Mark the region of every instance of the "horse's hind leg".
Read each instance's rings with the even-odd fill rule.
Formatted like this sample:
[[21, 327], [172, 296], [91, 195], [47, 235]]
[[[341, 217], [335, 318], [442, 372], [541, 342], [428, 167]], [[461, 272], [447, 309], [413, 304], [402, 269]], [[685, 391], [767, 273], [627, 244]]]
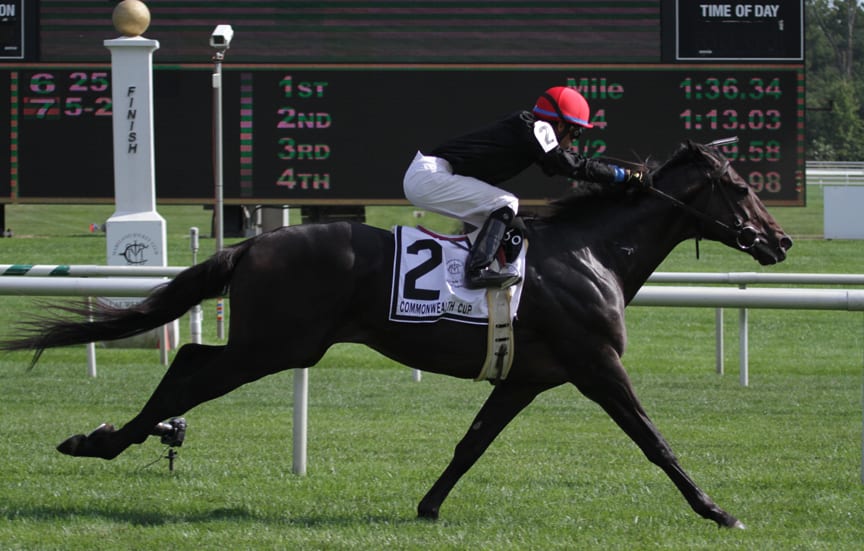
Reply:
[[497, 436], [515, 416], [525, 408], [541, 392], [557, 385], [517, 385], [504, 382], [495, 387], [471, 425], [470, 429], [456, 447], [453, 459], [439, 478], [418, 505], [418, 516], [424, 518], [437, 519], [440, 506], [458, 481], [480, 457]]
[[222, 395], [267, 373], [261, 371], [261, 364], [252, 359], [235, 361], [226, 346], [211, 346], [186, 343], [180, 350], [160, 383], [140, 413], [119, 430], [115, 430], [109, 425], [103, 425], [88, 435], [78, 435], [70, 437], [58, 446], [58, 450], [67, 455], [113, 459], [131, 445], [143, 442], [152, 432], [157, 423], [169, 417], [180, 415], [198, 404]]
[[574, 382], [583, 394], [599, 404], [637, 445], [651, 462], [659, 466], [670, 478], [696, 513], [707, 519], [713, 520], [723, 527], [744, 528], [743, 524], [734, 517], [717, 506], [710, 497], [699, 488], [683, 469], [668, 444], [649, 418], [637, 398], [627, 375], [617, 356], [614, 354], [614, 358], [586, 376]]

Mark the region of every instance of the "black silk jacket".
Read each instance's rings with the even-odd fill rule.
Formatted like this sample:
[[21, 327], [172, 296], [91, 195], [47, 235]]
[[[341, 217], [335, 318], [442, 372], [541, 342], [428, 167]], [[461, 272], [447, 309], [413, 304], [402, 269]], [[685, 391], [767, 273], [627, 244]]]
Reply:
[[435, 148], [428, 154], [448, 160], [455, 174], [470, 176], [491, 184], [496, 185], [511, 179], [533, 164], [538, 164], [547, 175], [559, 175], [574, 179], [602, 183], [620, 182], [623, 178], [623, 170], [615, 166], [586, 158], [557, 145], [547, 152], [541, 144], [543, 138], [535, 133], [535, 124], [539, 121], [530, 111], [519, 111], [489, 126], [449, 140]]

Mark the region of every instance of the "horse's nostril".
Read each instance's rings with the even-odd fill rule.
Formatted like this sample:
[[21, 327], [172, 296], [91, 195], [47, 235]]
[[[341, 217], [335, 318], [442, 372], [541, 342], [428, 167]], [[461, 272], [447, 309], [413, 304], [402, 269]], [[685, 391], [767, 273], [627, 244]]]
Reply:
[[779, 246], [785, 251], [789, 250], [793, 245], [793, 243], [792, 239], [788, 236], [784, 235], [780, 240]]

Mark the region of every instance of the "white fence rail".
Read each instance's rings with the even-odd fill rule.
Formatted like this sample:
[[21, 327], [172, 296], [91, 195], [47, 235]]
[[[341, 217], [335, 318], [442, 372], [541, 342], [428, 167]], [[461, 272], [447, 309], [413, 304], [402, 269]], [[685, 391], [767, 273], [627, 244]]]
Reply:
[[0, 276], [15, 277], [83, 277], [173, 277], [189, 267], [183, 266], [117, 266], [95, 265], [42, 265], [20, 264], [0, 264]]
[[[696, 287], [648, 285], [641, 288], [632, 302], [633, 306], [713, 307], [718, 309], [718, 332], [722, 330], [722, 307], [740, 308], [741, 382], [745, 387], [748, 382], [747, 351], [747, 308], [806, 309], [864, 311], [864, 290], [832, 289], [746, 288], [748, 284], [781, 284], [864, 285], [864, 275], [829, 274], [685, 273], [657, 272], [648, 281], [654, 283], [736, 284], [740, 288]], [[0, 295], [73, 296], [144, 296], [184, 268], [177, 267], [146, 269], [132, 267], [72, 266], [62, 274], [54, 267], [18, 265], [0, 265], [0, 274], [23, 271], [25, 275], [7, 275], [0, 278]], [[294, 386], [295, 397], [294, 418], [294, 473], [304, 474], [306, 469], [308, 372], [304, 369], [295, 371]], [[718, 361], [722, 361], [722, 332], [718, 336]], [[861, 478], [864, 482], [864, 433], [862, 433], [862, 465]], [[103, 277], [106, 269], [127, 277]], [[91, 274], [95, 277], [73, 277], [77, 275]], [[722, 362], [717, 370], [722, 373]]]
[[808, 273], [768, 273], [746, 272], [713, 273], [699, 272], [654, 272], [648, 279], [648, 283], [721, 284], [747, 285], [752, 284], [790, 284], [813, 285], [864, 285], [864, 274], [830, 274]]
[[[648, 286], [641, 288], [631, 303], [635, 306], [720, 307], [744, 308], [791, 309], [808, 309], [864, 311], [864, 290], [802, 289], [768, 288], [744, 288], [734, 289], [713, 287], [661, 286]], [[93, 278], [75, 277], [42, 279], [17, 276], [0, 277], [0, 295], [59, 296], [145, 296], [158, 286], [166, 283], [167, 279], [150, 277], [134, 278]]]
[[8, 276], [0, 278], [0, 295], [57, 296], [76, 296], [80, 297], [97, 296], [126, 297], [141, 297], [145, 296], [156, 287], [167, 282], [164, 278], [141, 277], [105, 278], [68, 277], [58, 278], [46, 278], [19, 276]]
[[[861, 297], [858, 291], [818, 290], [762, 289], [758, 293], [741, 291], [748, 285], [760, 284], [835, 285], [864, 285], [864, 274], [831, 274], [731, 272], [726, 273], [678, 272], [656, 272], [648, 279], [648, 283], [731, 284], [739, 286], [740, 290], [729, 289], [644, 286], [633, 300], [633, 305], [656, 306], [717, 307], [716, 340], [716, 367], [718, 373], [724, 373], [723, 332], [723, 308], [739, 308], [739, 369], [741, 385], [749, 385], [748, 308], [774, 308], [840, 310], [854, 311], [861, 310]], [[174, 277], [186, 267], [148, 267], [81, 265], [37, 265], [13, 264], [0, 266], [0, 294], [19, 294], [46, 296], [143, 296], [166, 280], [155, 278]], [[47, 280], [38, 276], [48, 276]]]
[[[715, 336], [716, 344], [716, 369], [721, 375], [724, 371], [724, 307], [739, 307], [739, 379], [742, 386], [749, 386], [749, 317], [748, 308], [786, 308], [790, 309], [859, 310], [857, 291], [850, 295], [837, 294], [834, 290], [799, 290], [784, 296], [790, 289], [767, 290], [758, 297], [751, 294], [745, 299], [726, 288], [731, 294], [724, 297], [709, 288], [698, 288], [681, 292], [677, 298], [670, 298], [663, 304], [649, 304], [653, 306], [671, 306], [673, 301], [688, 301], [687, 306], [716, 306]], [[750, 284], [816, 285], [864, 285], [864, 274], [767, 273], [745, 272], [713, 273], [691, 272], [655, 272], [647, 280], [652, 283], [723, 284], [733, 284], [744, 290]], [[796, 306], [784, 306], [792, 303]]]
[[827, 184], [840, 185], [864, 185], [864, 163], [860, 162], [829, 162], [807, 161], [805, 174], [807, 185], [823, 185]]
[[710, 287], [652, 286], [644, 286], [637, 294], [631, 304], [637, 306], [721, 307], [773, 309], [807, 309], [864, 311], [864, 290], [839, 290], [821, 289], [817, 290], [770, 288], [753, 289], [755, 288], [734, 289]]
[[[741, 385], [749, 385], [748, 317], [747, 308], [775, 308], [862, 311], [862, 291], [822, 289], [818, 290], [788, 289], [747, 289], [746, 285], [761, 284], [831, 285], [864, 285], [864, 274], [762, 273], [746, 272], [713, 273], [691, 272], [656, 272], [648, 278], [649, 283], [726, 284], [738, 285], [739, 289], [701, 287], [643, 286], [631, 304], [640, 306], [717, 307], [716, 363], [717, 373], [724, 373], [723, 332], [723, 308], [739, 308], [739, 368]], [[181, 271], [186, 267], [148, 267], [81, 265], [36, 265], [14, 264], [0, 266], [0, 294], [12, 294], [46, 296], [143, 296]]]

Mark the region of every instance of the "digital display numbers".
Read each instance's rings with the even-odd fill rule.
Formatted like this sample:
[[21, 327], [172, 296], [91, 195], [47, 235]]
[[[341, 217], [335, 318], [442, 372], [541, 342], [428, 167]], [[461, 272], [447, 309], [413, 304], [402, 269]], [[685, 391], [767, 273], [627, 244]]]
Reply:
[[110, 72], [106, 71], [83, 71], [59, 75], [66, 78], [58, 82], [56, 73], [50, 72], [32, 73], [27, 80], [22, 98], [21, 114], [22, 118], [43, 119], [66, 117], [75, 117], [92, 114], [94, 116], [111, 116]]
[[[636, 162], [646, 159], [662, 162], [686, 139], [703, 142], [737, 135], [739, 142], [723, 147], [736, 169], [771, 204], [803, 204], [803, 68], [799, 66], [604, 66], [526, 67], [492, 66], [468, 67], [256, 66], [234, 67], [223, 67], [224, 195], [226, 203], [335, 204], [402, 204], [402, 175], [417, 150], [429, 151], [441, 141], [489, 123], [518, 109], [529, 109], [544, 88], [561, 84], [577, 87], [589, 101], [594, 126], [572, 147], [586, 156]], [[113, 197], [110, 72], [105, 66], [63, 67], [20, 65], [0, 73], [1, 91], [11, 103], [9, 135], [0, 137], [0, 147], [9, 148], [9, 177], [0, 182], [0, 201], [110, 201]], [[160, 202], [213, 202], [211, 66], [157, 68], [154, 78], [156, 186]], [[541, 203], [565, 193], [568, 183], [531, 169], [506, 186], [520, 196], [526, 204]]]
[[[792, 123], [792, 113], [786, 113], [786, 121], [784, 125], [783, 95], [786, 87], [786, 95], [797, 95], [798, 88], [797, 83], [785, 83], [778, 77], [749, 76], [743, 79], [736, 76], [727, 76], [723, 78], [710, 77], [698, 79], [687, 76], [679, 83], [685, 101], [692, 102], [696, 107], [687, 106], [678, 116], [685, 130], [706, 130], [740, 134], [743, 138], [737, 143], [722, 146], [723, 153], [740, 168], [745, 168], [741, 172], [751, 185], [766, 197], [783, 193], [783, 158], [792, 154], [791, 147], [784, 146], [783, 129], [798, 127]], [[802, 113], [800, 103], [794, 114], [797, 123]], [[725, 107], [713, 107], [720, 102]]]
[[[738, 171], [760, 194], [767, 202], [777, 204], [804, 204], [804, 192], [801, 180], [803, 162], [803, 106], [801, 102], [801, 73], [784, 68], [751, 70], [738, 67], [732, 69], [683, 67], [679, 70], [655, 70], [649, 86], [625, 86], [626, 80], [611, 81], [606, 78], [591, 80], [570, 80], [568, 84], [576, 86], [586, 92], [592, 105], [602, 105], [591, 118], [596, 128], [611, 132], [610, 116], [620, 123], [622, 117], [631, 116], [655, 131], [636, 132], [639, 136], [629, 138], [595, 137], [593, 131], [586, 132], [575, 147], [585, 156], [629, 159], [620, 150], [623, 143], [637, 152], [652, 151], [654, 160], [664, 158], [657, 144], [667, 145], [675, 136], [705, 143], [718, 138], [737, 136], [739, 142], [723, 146], [722, 151], [731, 160]], [[647, 102], [640, 118], [625, 99], [627, 92], [634, 90]]]

